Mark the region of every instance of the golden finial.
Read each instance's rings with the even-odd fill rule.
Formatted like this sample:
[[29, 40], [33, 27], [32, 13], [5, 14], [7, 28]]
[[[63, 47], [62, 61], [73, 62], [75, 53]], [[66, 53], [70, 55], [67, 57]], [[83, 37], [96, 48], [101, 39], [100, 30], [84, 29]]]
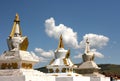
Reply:
[[17, 12], [14, 20], [14, 22], [20, 22], [19, 16]]
[[62, 33], [59, 40], [58, 50], [60, 48], [64, 48], [63, 40], [62, 35]]

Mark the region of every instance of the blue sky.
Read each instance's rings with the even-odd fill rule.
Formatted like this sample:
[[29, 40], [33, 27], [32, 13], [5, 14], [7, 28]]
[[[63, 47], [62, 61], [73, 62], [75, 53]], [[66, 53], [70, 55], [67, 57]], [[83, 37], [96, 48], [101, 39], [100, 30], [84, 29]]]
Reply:
[[[94, 49], [96, 53], [99, 53], [97, 57], [95, 59], [96, 63], [100, 64], [103, 63], [109, 63], [120, 64], [119, 62], [120, 52], [120, 40], [119, 36], [120, 32], [120, 2], [119, 0], [71, 0], [21, 0], [11, 0], [13, 1], [7, 0], [0, 0], [0, 50], [0, 54], [1, 54], [6, 50], [8, 50], [6, 40], [10, 33], [13, 25], [13, 21], [16, 13], [18, 13], [21, 21], [20, 24], [23, 34], [24, 35], [28, 36], [29, 42], [29, 46], [28, 51], [32, 53], [34, 53], [39, 56], [41, 60], [39, 64], [36, 65], [36, 67], [40, 67], [44, 66], [48, 64], [51, 58], [53, 58], [53, 51], [57, 48], [58, 42], [59, 34], [64, 33], [64, 35], [65, 49], [66, 49], [70, 48], [71, 52], [71, 58], [74, 64], [75, 63], [82, 63], [81, 54], [85, 52], [83, 51], [85, 50], [80, 47], [76, 48], [75, 43], [76, 40], [76, 45], [84, 45], [84, 43], [78, 44], [82, 41], [84, 41], [85, 36], [90, 36], [91, 44], [93, 51]], [[96, 39], [96, 42], [93, 42], [93, 39]], [[68, 37], [71, 41], [67, 41], [70, 40], [65, 36], [69, 36]], [[51, 23], [55, 25], [52, 27]], [[50, 27], [53, 29], [49, 30], [49, 28]], [[63, 27], [63, 30], [60, 28]], [[71, 30], [69, 33], [69, 29]], [[58, 34], [57, 32], [56, 30], [58, 30]], [[71, 42], [72, 40], [73, 45]], [[51, 30], [52, 34], [50, 32]]]

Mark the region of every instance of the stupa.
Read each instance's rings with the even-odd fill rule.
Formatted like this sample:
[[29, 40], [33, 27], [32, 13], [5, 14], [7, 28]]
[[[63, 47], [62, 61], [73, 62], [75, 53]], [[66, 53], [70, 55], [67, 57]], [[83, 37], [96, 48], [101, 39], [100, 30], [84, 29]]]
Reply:
[[86, 40], [86, 45], [84, 54], [82, 55], [83, 61], [78, 68], [79, 68], [79, 73], [84, 74], [82, 75], [95, 76], [101, 76], [103, 75], [99, 74], [99, 69], [100, 69], [94, 61], [95, 54], [90, 50], [90, 43], [88, 37]]
[[20, 28], [20, 22], [18, 14], [16, 14], [12, 30], [8, 38], [7, 37], [7, 42], [9, 50], [5, 51], [2, 55], [1, 53], [0, 60], [0, 81], [39, 81], [39, 79], [41, 79], [40, 81], [48, 81], [48, 79], [50, 80], [53, 78], [47, 78], [50, 76], [45, 76], [45, 73], [38, 71], [33, 69], [34, 63], [35, 65], [38, 61], [39, 63], [39, 58], [35, 55], [34, 55], [27, 51], [28, 45], [28, 40], [27, 36], [22, 36], [22, 32]]
[[[63, 38], [62, 38], [62, 35], [60, 36], [59, 44], [58, 44], [58, 48], [56, 49], [54, 54], [55, 54], [55, 56], [54, 59], [50, 63], [49, 65], [47, 65], [47, 68], [49, 73], [46, 73], [47, 76], [57, 76], [55, 77], [55, 81], [110, 81], [110, 79], [105, 77], [102, 77], [100, 76], [99, 78], [98, 76], [89, 76], [88, 75], [86, 76], [86, 75], [84, 75], [84, 73], [80, 74], [74, 72], [73, 69], [77, 69], [78, 67], [75, 66], [70, 59], [70, 50], [66, 50], [64, 49]], [[90, 66], [89, 65], [87, 65], [87, 67], [83, 68], [82, 70], [84, 69], [84, 72], [86, 72], [87, 69], [90, 69], [90, 70], [92, 69], [95, 68], [95, 69], [99, 69], [99, 67], [97, 65], [95, 65], [95, 62], [93, 60], [94, 58], [92, 57], [92, 55], [90, 55], [90, 56], [86, 57], [87, 55], [85, 56], [83, 54], [84, 60], [85, 62], [87, 62], [87, 63], [85, 63], [85, 66], [86, 66], [86, 64], [88, 64], [89, 62], [86, 61], [92, 61], [92, 62], [90, 62], [91, 63], [93, 64], [94, 63], [93, 68], [90, 69], [90, 67], [93, 66], [90, 64]], [[87, 41], [87, 45], [88, 47], [86, 47], [88, 50], [89, 46]], [[84, 64], [79, 67], [81, 69], [81, 66], [84, 67]], [[93, 75], [93, 73], [90, 73], [90, 75]], [[88, 54], [87, 52], [86, 54]], [[87, 50], [86, 51], [87, 51]], [[85, 74], [86, 74], [86, 73]]]
[[4, 52], [0, 57], [0, 67], [1, 65], [0, 69], [18, 69], [22, 68], [27, 69], [32, 69], [35, 63], [39, 62], [39, 59], [35, 57], [37, 57], [38, 56], [33, 56], [27, 51], [26, 51], [28, 47], [28, 43], [29, 44], [27, 36], [22, 36], [22, 32], [20, 28], [20, 22], [18, 14], [16, 14], [12, 30], [8, 38], [7, 37], [7, 42], [9, 50]]
[[55, 55], [54, 60], [53, 58], [48, 66], [47, 64], [48, 71], [51, 73], [62, 73], [69, 72], [73, 72], [73, 69], [75, 66], [70, 59], [70, 50], [65, 50], [64, 47], [62, 35], [61, 34], [59, 41], [58, 48], [56, 49], [54, 55], [55, 53], [54, 57]]
[[[29, 44], [27, 36], [22, 36], [22, 32], [20, 26], [20, 20], [18, 14], [16, 14], [12, 30], [10, 34], [7, 39], [7, 42], [9, 50], [6, 50], [2, 55], [1, 53], [0, 60], [0, 81], [110, 81], [108, 77], [106, 80], [106, 77], [101, 78], [95, 77], [83, 76], [80, 74], [74, 73], [73, 70], [75, 68], [77, 68], [72, 62], [70, 59], [70, 50], [65, 50], [64, 47], [62, 35], [61, 34], [60, 38], [59, 42], [58, 47], [55, 51], [55, 56], [53, 60], [51, 61], [49, 65], [47, 65], [47, 66], [49, 73], [44, 73], [33, 69], [34, 63], [35, 65], [38, 61], [39, 63], [39, 58], [35, 55], [34, 55], [27, 51], [28, 45]], [[84, 73], [86, 69], [88, 71], [92, 69], [94, 73], [95, 72], [100, 68], [95, 64], [96, 63], [92, 60], [94, 59], [94, 54], [90, 52], [89, 45], [89, 43], [87, 39], [86, 46], [86, 50], [84, 55], [83, 56], [83, 61], [84, 61], [79, 67], [79, 69], [84, 70]], [[87, 65], [88, 64], [90, 65]]]

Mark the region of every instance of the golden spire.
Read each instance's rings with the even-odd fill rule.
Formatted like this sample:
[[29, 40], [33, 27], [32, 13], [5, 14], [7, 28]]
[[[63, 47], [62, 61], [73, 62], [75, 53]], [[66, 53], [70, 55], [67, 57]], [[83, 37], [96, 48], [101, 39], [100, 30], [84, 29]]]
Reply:
[[18, 36], [22, 36], [22, 31], [21, 31], [19, 22], [20, 22], [19, 16], [16, 12], [16, 15], [14, 21], [14, 22], [11, 33], [10, 32], [10, 37], [14, 37], [14, 36], [16, 32], [20, 35]]
[[14, 22], [20, 22], [19, 16], [17, 12], [14, 20]]
[[62, 35], [62, 33], [59, 40], [58, 50], [60, 48], [64, 48], [63, 40]]

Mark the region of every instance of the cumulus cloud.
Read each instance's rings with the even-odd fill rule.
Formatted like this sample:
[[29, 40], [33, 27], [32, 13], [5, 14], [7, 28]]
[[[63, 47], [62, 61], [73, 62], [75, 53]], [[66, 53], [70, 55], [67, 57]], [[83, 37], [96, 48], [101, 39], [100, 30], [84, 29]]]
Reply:
[[[46, 51], [44, 49], [40, 48], [35, 48], [34, 51], [31, 51], [32, 56], [39, 59], [40, 63], [43, 62], [47, 62], [53, 58], [54, 56], [54, 52], [52, 50]], [[37, 56], [36, 57], [36, 55], [37, 55]]]
[[95, 57], [102, 58], [104, 58], [104, 55], [101, 53], [97, 51], [95, 50], [97, 49], [91, 49], [91, 50], [95, 55]]
[[77, 32], [74, 32], [73, 29], [62, 24], [56, 25], [55, 26], [55, 22], [54, 18], [50, 18], [46, 20], [45, 23], [45, 30], [46, 34], [50, 37], [52, 37], [56, 39], [59, 39], [59, 37], [62, 33], [63, 37], [64, 44], [66, 44], [66, 46], [77, 49], [80, 48], [84, 48], [85, 46], [85, 42], [86, 38], [89, 38], [90, 42], [91, 49], [92, 48], [101, 48], [107, 45], [107, 43], [109, 40], [109, 38], [103, 35], [91, 34], [93, 33], [86, 34], [83, 36], [83, 40], [78, 44], [78, 39], [77, 41], [78, 35], [77, 37]]
[[84, 37], [83, 35], [83, 39], [80, 43], [80, 48], [85, 48], [85, 40], [88, 38], [89, 39], [91, 48], [95, 48], [98, 49], [103, 47], [106, 46], [109, 40], [109, 38], [103, 35], [99, 35], [90, 33], [91, 34], [86, 34]]
[[41, 48], [35, 48], [35, 52], [42, 56], [43, 57], [49, 58], [54, 56], [54, 52], [52, 50], [46, 51]]
[[[85, 49], [85, 44], [86, 38], [88, 38], [90, 42], [90, 46], [92, 51], [94, 52], [96, 57], [101, 58], [102, 58], [104, 57], [105, 56], [96, 50], [104, 47], [105, 46], [106, 46], [109, 40], [109, 38], [103, 35], [94, 34], [92, 33], [86, 34], [83, 36], [83, 40], [79, 42], [79, 45], [78, 43], [78, 39], [77, 41], [78, 35], [77, 37], [77, 32], [73, 31], [73, 29], [69, 27], [68, 27], [63, 24], [56, 25], [55, 22], [54, 18], [50, 18], [46, 20], [45, 23], [45, 30], [46, 34], [50, 37], [52, 37], [56, 39], [60, 39], [59, 38], [62, 33], [64, 44], [66, 44], [67, 47], [70, 47], [76, 49]], [[74, 56], [74, 58], [81, 58], [82, 54], [80, 52], [78, 55]], [[49, 56], [50, 56], [48, 52], [48, 55], [46, 52], [45, 54], [43, 53], [40, 54], [43, 56], [46, 54]]]
[[78, 53], [80, 54], [74, 56], [75, 59], [82, 58], [82, 53]]
[[47, 59], [43, 57], [39, 57], [39, 61], [42, 62], [48, 62], [48, 59]]
[[[87, 37], [89, 39], [91, 50], [95, 55], [95, 57], [100, 58], [104, 58], [104, 55], [96, 50], [102, 48], [105, 46], [106, 46], [109, 40], [109, 38], [105, 36], [101, 35], [94, 34], [90, 33], [91, 34], [86, 34], [83, 36], [83, 40], [80, 42], [79, 46], [80, 48], [85, 50], [85, 44]], [[77, 54], [79, 55], [74, 56], [74, 58], [82, 58], [82, 54]]]
[[[104, 58], [104, 55], [96, 50], [97, 49], [91, 49], [91, 53], [92, 51], [95, 55], [95, 57], [100, 58]], [[74, 56], [75, 59], [82, 58], [82, 55], [85, 53], [83, 52], [84, 53], [80, 53]]]
[[32, 56], [38, 59], [39, 59], [40, 62], [47, 62], [47, 60], [45, 58], [38, 55], [38, 57], [35, 53], [35, 52], [32, 51], [30, 52]]
[[62, 33], [64, 44], [65, 44], [69, 47], [74, 48], [79, 48], [78, 42], [77, 39], [77, 32], [74, 32], [73, 29], [62, 24], [57, 25], [56, 27], [54, 18], [49, 18], [51, 19], [47, 19], [45, 22], [45, 31], [49, 37], [52, 37], [56, 39], [60, 39], [59, 38]]

